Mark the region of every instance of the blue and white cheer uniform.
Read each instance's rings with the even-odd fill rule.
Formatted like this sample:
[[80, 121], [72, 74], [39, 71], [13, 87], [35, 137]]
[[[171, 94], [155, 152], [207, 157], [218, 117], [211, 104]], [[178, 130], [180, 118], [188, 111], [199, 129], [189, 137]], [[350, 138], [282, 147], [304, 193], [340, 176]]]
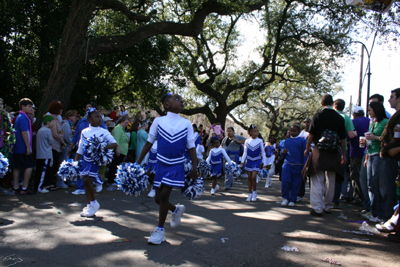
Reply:
[[182, 118], [179, 114], [168, 112], [166, 116], [159, 117], [155, 119], [150, 129], [148, 141], [153, 144], [157, 139], [157, 162], [155, 170], [155, 178], [153, 187], [158, 188], [163, 184], [172, 187], [184, 187], [184, 175], [185, 149], [190, 149], [195, 147], [193, 128], [189, 120]]
[[258, 137], [254, 139], [250, 137], [250, 138], [246, 139], [245, 143], [244, 144], [244, 152], [241, 161], [242, 164], [246, 159], [246, 164], [244, 169], [247, 171], [259, 171], [260, 169], [260, 164], [262, 163], [266, 166], [266, 156], [262, 139], [258, 138]]
[[108, 144], [116, 143], [116, 141], [109, 131], [102, 128], [98, 127], [89, 126], [88, 128], [84, 129], [81, 133], [81, 135], [77, 152], [78, 154], [82, 155], [81, 162], [81, 166], [79, 174], [80, 177], [88, 176], [93, 178], [94, 182], [98, 184], [103, 184], [103, 182], [99, 176], [98, 173], [101, 166], [99, 166], [87, 155], [85, 147], [85, 141], [90, 138], [95, 136], [99, 137], [103, 137]]
[[224, 157], [226, 161], [230, 164], [232, 163], [231, 159], [229, 157], [226, 152], [222, 147], [217, 147], [219, 148], [212, 148], [207, 159], [207, 163], [211, 164], [211, 176], [215, 176], [220, 177], [221, 175], [223, 163], [223, 159], [222, 158]]

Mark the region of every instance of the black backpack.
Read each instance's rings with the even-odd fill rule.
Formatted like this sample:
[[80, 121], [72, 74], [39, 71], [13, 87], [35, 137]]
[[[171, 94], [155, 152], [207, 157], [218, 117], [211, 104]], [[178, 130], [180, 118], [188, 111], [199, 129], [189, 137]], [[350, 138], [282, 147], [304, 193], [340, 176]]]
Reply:
[[341, 147], [341, 143], [340, 139], [338, 135], [335, 131], [331, 130], [324, 130], [321, 135], [321, 137], [318, 141], [317, 145], [316, 145], [320, 150], [335, 151], [340, 151]]

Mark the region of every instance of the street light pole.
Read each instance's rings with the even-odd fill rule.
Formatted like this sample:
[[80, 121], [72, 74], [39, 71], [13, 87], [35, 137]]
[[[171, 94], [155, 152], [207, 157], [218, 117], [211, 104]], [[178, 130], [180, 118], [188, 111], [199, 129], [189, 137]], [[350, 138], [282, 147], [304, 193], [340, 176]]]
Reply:
[[361, 106], [362, 93], [363, 79], [363, 65], [364, 53], [364, 49], [365, 48], [361, 47], [361, 54], [360, 71], [360, 76], [359, 85], [358, 102], [357, 106]]
[[[351, 41], [355, 43], [360, 43], [362, 46], [363, 50], [365, 50], [367, 54], [368, 58], [368, 64], [367, 73], [368, 77], [367, 88], [367, 92], [366, 109], [366, 117], [368, 117], [368, 111], [367, 113], [369, 103], [370, 89], [371, 68], [370, 61], [370, 54], [366, 46], [363, 42], [359, 41]], [[361, 106], [361, 87], [359, 90], [359, 103]]]

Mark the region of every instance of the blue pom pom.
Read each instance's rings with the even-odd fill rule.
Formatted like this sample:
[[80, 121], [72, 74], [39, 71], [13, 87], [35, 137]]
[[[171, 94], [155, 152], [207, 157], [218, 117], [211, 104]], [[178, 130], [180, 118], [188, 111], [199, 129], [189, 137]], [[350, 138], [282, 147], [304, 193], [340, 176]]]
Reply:
[[274, 147], [272, 146], [267, 146], [265, 147], [266, 157], [270, 157], [275, 154], [275, 150], [276, 151]]
[[84, 141], [84, 149], [88, 157], [90, 158], [99, 166], [110, 164], [112, 162], [114, 153], [113, 150], [109, 149], [105, 149], [105, 148], [108, 144], [103, 135], [101, 135], [98, 137], [94, 135]]
[[0, 153], [0, 178], [3, 178], [6, 173], [7, 173], [9, 164], [8, 161], [8, 159], [4, 157], [2, 153]]
[[230, 165], [227, 161], [225, 169], [226, 174], [231, 175], [235, 178], [239, 177], [241, 175], [242, 171], [239, 165], [238, 165], [234, 162], [233, 161]]
[[208, 162], [204, 160], [200, 162], [197, 167], [198, 172], [200, 175], [200, 176], [204, 178], [205, 177], [211, 172], [211, 165], [207, 163]]
[[257, 174], [257, 184], [261, 179], [266, 178], [268, 177], [269, 171], [265, 169], [261, 169]]
[[203, 192], [204, 190], [204, 184], [203, 180], [199, 177], [194, 182], [193, 180], [189, 178], [185, 178], [185, 185], [183, 189], [182, 187], [181, 193], [186, 197], [191, 200], [195, 198], [199, 198]]
[[60, 165], [58, 173], [59, 176], [62, 177], [64, 181], [76, 181], [79, 177], [79, 172], [80, 168], [79, 163], [78, 161], [73, 161], [72, 159], [68, 159], [67, 161], [64, 160]]
[[145, 169], [136, 163], [123, 163], [118, 166], [115, 182], [118, 184], [119, 189], [127, 195], [131, 195], [138, 196], [142, 193], [143, 190], [147, 188], [147, 181], [148, 177], [146, 174]]
[[184, 165], [185, 177], [189, 177], [191, 172], [192, 172], [193, 166], [192, 167], [192, 162], [190, 160], [186, 159], [185, 160]]

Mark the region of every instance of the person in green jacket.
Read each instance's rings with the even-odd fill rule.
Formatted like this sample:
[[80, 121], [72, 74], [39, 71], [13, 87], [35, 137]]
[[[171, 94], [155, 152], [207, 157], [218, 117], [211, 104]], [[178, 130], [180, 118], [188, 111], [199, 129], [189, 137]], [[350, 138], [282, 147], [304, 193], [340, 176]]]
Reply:
[[367, 156], [366, 154], [364, 165], [367, 169], [368, 186], [371, 204], [371, 214], [368, 214], [366, 219], [373, 222], [382, 222], [384, 217], [382, 206], [382, 198], [383, 192], [385, 189], [381, 179], [385, 177], [380, 177], [381, 175], [380, 167], [383, 163], [384, 159], [379, 156], [381, 143], [380, 138], [388, 121], [383, 104], [379, 102], [370, 102], [368, 112], [373, 121], [370, 124], [369, 133], [365, 135], [367, 142]]
[[112, 134], [118, 145], [120, 150], [120, 155], [118, 156], [114, 155], [114, 158], [110, 166], [108, 176], [108, 186], [107, 190], [112, 191], [117, 190], [117, 186], [115, 183], [115, 177], [118, 164], [119, 165], [124, 161], [128, 153], [129, 145], [129, 139], [126, 132], [126, 128], [129, 122], [129, 118], [128, 116], [124, 116], [120, 119], [120, 123], [116, 126], [112, 132]]

